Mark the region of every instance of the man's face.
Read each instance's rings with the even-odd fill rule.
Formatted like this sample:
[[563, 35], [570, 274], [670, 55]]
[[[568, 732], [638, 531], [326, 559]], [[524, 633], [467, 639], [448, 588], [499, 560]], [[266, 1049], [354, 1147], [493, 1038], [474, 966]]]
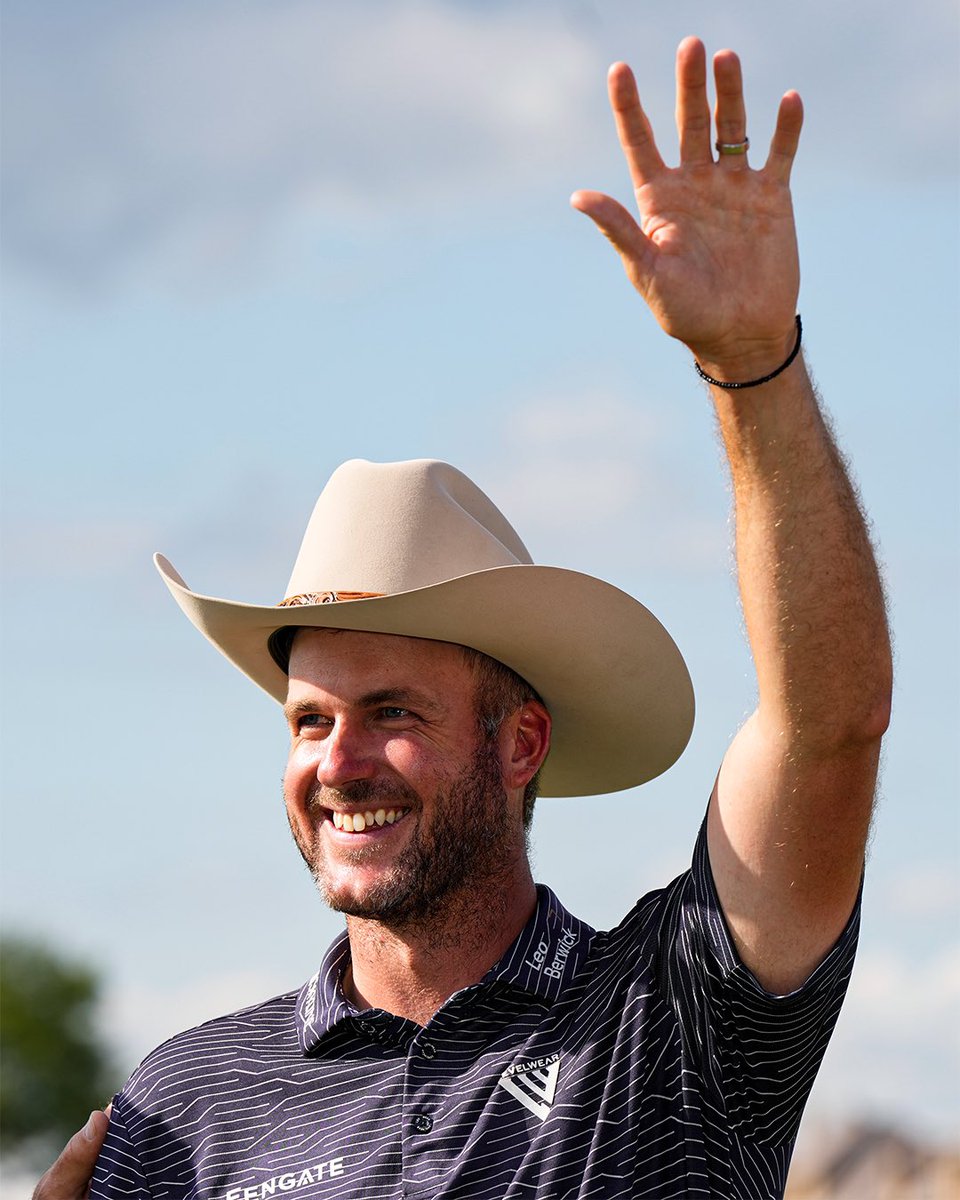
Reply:
[[290, 656], [287, 716], [293, 739], [283, 787], [292, 834], [327, 903], [339, 912], [401, 924], [427, 919], [457, 887], [474, 888], [509, 876], [525, 846], [519, 806], [507, 807], [498, 744], [481, 741], [477, 722], [474, 674], [457, 647], [444, 643], [378, 634], [313, 630], [298, 633]]

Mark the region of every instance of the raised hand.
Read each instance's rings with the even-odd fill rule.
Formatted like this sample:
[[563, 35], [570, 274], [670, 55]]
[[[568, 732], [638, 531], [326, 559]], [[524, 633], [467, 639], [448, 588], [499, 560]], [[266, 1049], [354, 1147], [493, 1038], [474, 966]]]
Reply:
[[[635, 191], [639, 222], [615, 199], [597, 192], [577, 191], [570, 202], [591, 218], [619, 252], [628, 276], [666, 332], [685, 343], [710, 374], [730, 380], [754, 378], [778, 367], [794, 345], [799, 269], [789, 178], [802, 124], [802, 103], [796, 91], [783, 96], [767, 160], [762, 170], [750, 167], [747, 153], [715, 153], [707, 91], [707, 65], [703, 43], [691, 37], [680, 44], [677, 54], [677, 120], [680, 148], [680, 165], [672, 169], [663, 162], [629, 67], [622, 62], [611, 67], [608, 79], [610, 102]], [[740, 63], [733, 51], [723, 50], [714, 57], [716, 141], [734, 147], [746, 140], [747, 132]]]

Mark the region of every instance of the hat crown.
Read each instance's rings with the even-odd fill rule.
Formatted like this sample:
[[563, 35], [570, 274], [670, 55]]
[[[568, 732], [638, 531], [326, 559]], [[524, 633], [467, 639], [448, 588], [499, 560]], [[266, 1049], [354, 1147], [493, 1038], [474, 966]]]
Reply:
[[491, 568], [533, 563], [520, 537], [493, 502], [463, 473], [443, 461], [423, 459], [394, 463], [376, 463], [355, 458], [335, 470], [314, 507], [285, 596], [324, 591], [348, 591], [388, 595], [409, 591]]

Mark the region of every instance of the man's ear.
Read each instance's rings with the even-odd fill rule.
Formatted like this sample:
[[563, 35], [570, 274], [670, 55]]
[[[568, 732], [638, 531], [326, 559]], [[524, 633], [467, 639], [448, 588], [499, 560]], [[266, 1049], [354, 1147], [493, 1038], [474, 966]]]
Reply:
[[543, 704], [535, 700], [529, 700], [503, 723], [499, 736], [504, 786], [509, 789], [523, 789], [537, 773], [549, 750], [552, 724], [550, 716]]

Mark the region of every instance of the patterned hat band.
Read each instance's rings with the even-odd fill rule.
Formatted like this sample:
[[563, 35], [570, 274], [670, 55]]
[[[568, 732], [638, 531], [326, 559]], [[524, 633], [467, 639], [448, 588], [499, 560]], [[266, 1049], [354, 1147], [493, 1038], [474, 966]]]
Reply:
[[366, 598], [379, 598], [385, 593], [376, 593], [356, 591], [334, 591], [302, 593], [286, 598], [277, 605], [277, 607], [288, 607], [335, 603], [342, 601], [351, 601]]

